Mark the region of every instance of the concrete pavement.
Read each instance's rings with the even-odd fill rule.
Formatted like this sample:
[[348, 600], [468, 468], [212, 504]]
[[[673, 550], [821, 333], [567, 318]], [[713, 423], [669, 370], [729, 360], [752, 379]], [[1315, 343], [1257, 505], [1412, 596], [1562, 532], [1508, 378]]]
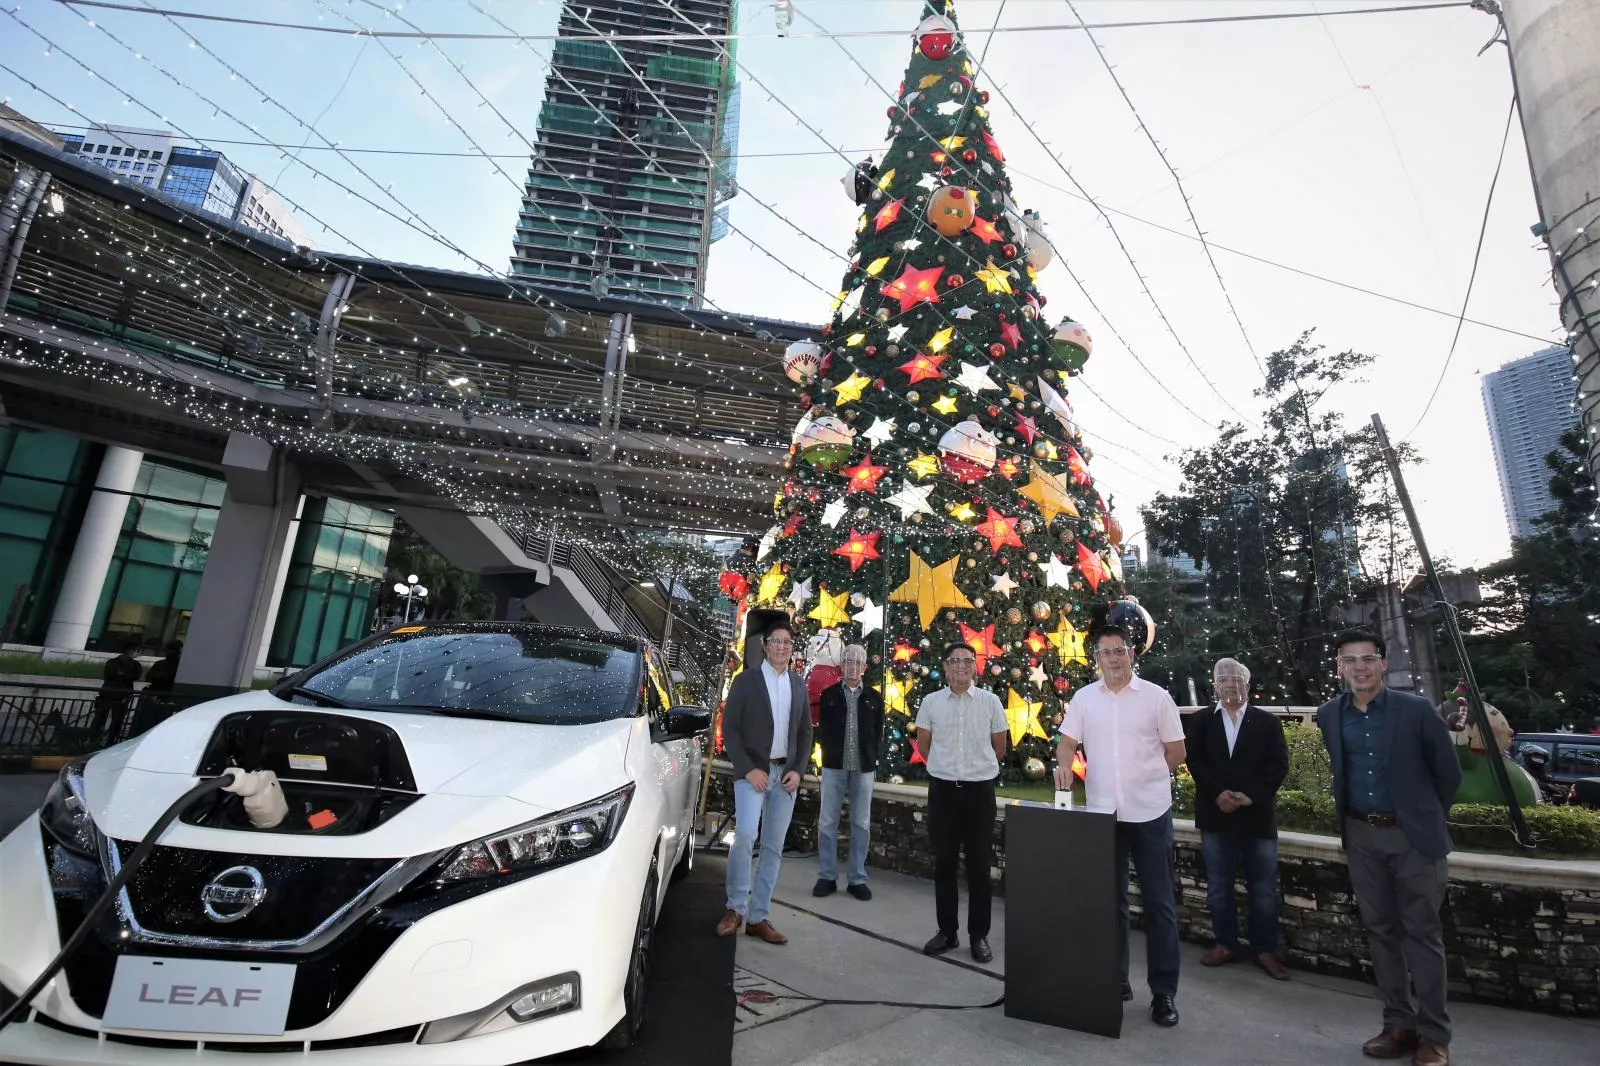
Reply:
[[[1199, 967], [1200, 947], [1183, 944], [1183, 970], [1177, 1004], [1183, 1019], [1175, 1030], [1160, 1029], [1149, 1021], [1141, 935], [1132, 944], [1134, 1001], [1125, 1005], [1123, 1036], [1117, 1041], [1008, 1019], [1000, 1006], [955, 1010], [928, 1010], [914, 1004], [972, 1007], [993, 1002], [1003, 994], [1004, 900], [996, 899], [991, 944], [997, 956], [987, 968], [973, 965], [965, 947], [939, 960], [921, 955], [920, 947], [935, 931], [931, 882], [870, 870], [874, 900], [862, 904], [842, 891], [818, 900], [810, 895], [817, 868], [815, 858], [786, 858], [771, 918], [791, 942], [780, 948], [740, 935], [734, 982], [743, 995], [734, 1040], [735, 1066], [808, 1066], [980, 1061], [992, 1066], [1076, 1063], [1123, 1064], [1174, 1062], [1228, 1066], [1274, 1063], [1360, 1064], [1362, 1043], [1381, 1027], [1381, 1011], [1370, 985], [1295, 971], [1291, 982], [1274, 982], [1255, 966]], [[1456, 1001], [1450, 1005], [1456, 1033], [1451, 1055], [1455, 1063], [1593, 1062], [1600, 1039], [1600, 1023]], [[839, 1005], [807, 999], [767, 1000], [761, 992], [777, 989], [779, 995], [881, 1001], [900, 1005]], [[1070, 995], [1073, 981], [1070, 960], [1063, 960], [1062, 995]]]

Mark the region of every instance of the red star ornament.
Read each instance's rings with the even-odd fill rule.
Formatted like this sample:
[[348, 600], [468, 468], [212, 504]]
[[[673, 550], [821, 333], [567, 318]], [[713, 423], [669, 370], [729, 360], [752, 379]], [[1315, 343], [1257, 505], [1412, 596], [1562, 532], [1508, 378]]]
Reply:
[[986, 520], [974, 527], [977, 532], [989, 541], [991, 553], [997, 553], [1002, 548], [1008, 546], [1023, 547], [1016, 531], [1018, 519], [1004, 517], [991, 506], [987, 510]]
[[798, 511], [789, 516], [784, 524], [782, 537], [785, 538], [794, 534], [803, 522], [805, 517]]
[[1005, 158], [1003, 152], [998, 144], [989, 133], [983, 132], [983, 138], [985, 145], [993, 159], [997, 162], [1004, 162]]
[[1029, 416], [1023, 416], [1019, 414], [1017, 418], [1017, 431], [1030, 446], [1038, 433], [1035, 419]]
[[870, 452], [861, 463], [851, 467], [846, 467], [842, 471], [849, 479], [846, 495], [860, 491], [876, 492], [877, 483], [890, 469], [886, 466], [878, 466], [873, 464]]
[[1015, 323], [1008, 321], [1003, 321], [1000, 326], [1000, 332], [1002, 340], [1009, 345], [1014, 352], [1020, 345], [1022, 338], [1020, 330]]
[[897, 199], [885, 204], [875, 215], [875, 232], [880, 232], [897, 221], [904, 203], [904, 199]]
[[1047, 639], [1036, 631], [1030, 631], [1026, 639], [1026, 646], [1036, 655], [1042, 654], [1049, 647], [1049, 643]]
[[1067, 460], [1069, 469], [1075, 481], [1080, 484], [1088, 484], [1090, 480], [1089, 472], [1086, 463], [1076, 449], [1069, 446]]
[[1020, 471], [1020, 466], [1018, 460], [1014, 457], [1009, 456], [1000, 461], [995, 467], [995, 471], [1003, 477], [1009, 480], [1015, 478]]
[[989, 657], [1001, 655], [1001, 650], [994, 640], [995, 624], [991, 624], [981, 630], [974, 629], [962, 622], [959, 627], [963, 642], [971, 646], [977, 656], [976, 671], [981, 676]]
[[877, 546], [881, 531], [873, 531], [865, 536], [852, 527], [848, 540], [841, 546], [833, 550], [832, 554], [842, 556], [849, 560], [852, 572], [857, 571], [867, 561], [880, 558]]
[[925, 764], [926, 760], [918, 747], [916, 740], [914, 738], [911, 743], [912, 755], [909, 761], [911, 765]]
[[1092, 591], [1097, 592], [1099, 584], [1110, 576], [1104, 561], [1098, 552], [1092, 551], [1080, 541], [1077, 546], [1078, 558], [1078, 567]]
[[976, 216], [967, 232], [977, 237], [984, 243], [990, 243], [1004, 240], [992, 221]]
[[946, 267], [941, 266], [920, 270], [908, 264], [899, 277], [882, 286], [879, 294], [885, 299], [894, 299], [900, 301], [900, 312], [905, 313], [918, 303], [926, 302], [930, 303], [939, 302], [938, 282]]
[[908, 662], [920, 653], [920, 649], [899, 640], [892, 649], [892, 661], [899, 663]]
[[931, 356], [919, 353], [912, 360], [900, 365], [898, 369], [906, 373], [909, 377], [911, 385], [924, 380], [942, 378], [943, 374], [940, 367], [947, 357], [943, 356]]

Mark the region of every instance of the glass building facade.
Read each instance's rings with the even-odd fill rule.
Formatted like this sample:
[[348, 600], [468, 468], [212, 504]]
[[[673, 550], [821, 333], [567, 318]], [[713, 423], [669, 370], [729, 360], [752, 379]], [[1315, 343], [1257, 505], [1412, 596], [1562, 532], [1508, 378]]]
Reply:
[[0, 426], [0, 613], [0, 636], [9, 642], [40, 643], [43, 639], [98, 466], [99, 449], [77, 438]]
[[230, 220], [234, 217], [247, 184], [247, 177], [218, 152], [176, 146], [170, 153], [160, 187], [163, 194], [200, 210]]
[[[146, 458], [139, 466], [117, 541], [104, 575], [85, 647], [91, 651], [116, 651], [131, 638], [153, 654], [172, 641], [186, 639], [226, 490], [226, 481], [201, 470]], [[105, 447], [62, 434], [0, 426], [0, 609], [4, 635], [10, 643], [43, 646], [106, 451]], [[268, 666], [303, 666], [372, 632], [394, 521], [391, 513], [333, 499], [306, 498], [302, 508], [267, 651]]]
[[391, 513], [334, 499], [308, 499], [305, 506], [285, 582], [278, 617], [267, 660], [267, 666], [304, 666], [368, 634], [373, 628], [394, 521]]

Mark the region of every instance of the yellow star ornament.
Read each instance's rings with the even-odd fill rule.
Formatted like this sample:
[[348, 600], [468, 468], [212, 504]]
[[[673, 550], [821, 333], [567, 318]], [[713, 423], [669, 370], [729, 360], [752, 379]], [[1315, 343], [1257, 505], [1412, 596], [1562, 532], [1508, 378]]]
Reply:
[[903, 680], [890, 674], [887, 678], [883, 689], [885, 710], [889, 712], [908, 713], [906, 701], [914, 686], [914, 682], [910, 680]]
[[953, 397], [947, 395], [934, 402], [930, 405], [932, 409], [941, 414], [947, 416], [953, 415], [958, 412], [959, 406], [958, 401]]
[[837, 383], [834, 387], [838, 404], [857, 402], [865, 388], [871, 383], [871, 379], [862, 375], [857, 371], [853, 371], [849, 377]]
[[974, 272], [975, 277], [983, 282], [988, 293], [997, 293], [1010, 294], [1012, 291], [1008, 274], [993, 263], [991, 258], [986, 261], [986, 267]]
[[916, 457], [907, 463], [908, 469], [921, 480], [938, 473], [940, 468], [937, 457], [920, 452]]
[[1047, 524], [1058, 515], [1065, 514], [1075, 518], [1079, 517], [1079, 511], [1069, 495], [1064, 475], [1051, 474], [1036, 461], [1031, 467], [1031, 480], [1019, 490], [1020, 494], [1034, 502]]
[[775, 563], [762, 576], [757, 593], [757, 602], [772, 602], [777, 600], [786, 581], [786, 577], [779, 564]]
[[959, 554], [935, 567], [931, 567], [915, 553], [910, 552], [911, 571], [908, 580], [893, 591], [890, 597], [891, 602], [914, 603], [918, 606], [920, 624], [925, 631], [943, 607], [969, 608], [973, 605], [954, 584], [954, 577], [960, 562]]
[[1077, 630], [1064, 615], [1059, 626], [1047, 635], [1049, 640], [1056, 650], [1063, 664], [1075, 662], [1087, 664], [1088, 660], [1085, 651], [1086, 632]]
[[1017, 745], [1025, 736], [1032, 735], [1048, 740], [1048, 736], [1039, 724], [1037, 716], [1043, 705], [1042, 701], [1029, 701], [1017, 693], [1015, 689], [1009, 689], [1005, 711], [1012, 743]]
[[824, 585], [819, 596], [818, 605], [808, 614], [809, 618], [817, 620], [823, 628], [834, 628], [852, 621], [847, 609], [850, 594], [848, 590], [831, 596]]
[[947, 326], [939, 331], [930, 338], [927, 345], [929, 351], [936, 354], [948, 347], [954, 336], [954, 328]]

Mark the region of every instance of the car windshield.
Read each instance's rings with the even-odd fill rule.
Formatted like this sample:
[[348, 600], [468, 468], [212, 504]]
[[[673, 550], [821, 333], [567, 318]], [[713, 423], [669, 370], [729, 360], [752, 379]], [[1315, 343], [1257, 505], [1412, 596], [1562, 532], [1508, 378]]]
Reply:
[[356, 650], [312, 674], [299, 677], [290, 693], [309, 700], [321, 695], [355, 708], [468, 716], [554, 724], [579, 724], [628, 717], [636, 711], [640, 681], [640, 654], [635, 650], [561, 633], [461, 631], [444, 630], [394, 637]]

